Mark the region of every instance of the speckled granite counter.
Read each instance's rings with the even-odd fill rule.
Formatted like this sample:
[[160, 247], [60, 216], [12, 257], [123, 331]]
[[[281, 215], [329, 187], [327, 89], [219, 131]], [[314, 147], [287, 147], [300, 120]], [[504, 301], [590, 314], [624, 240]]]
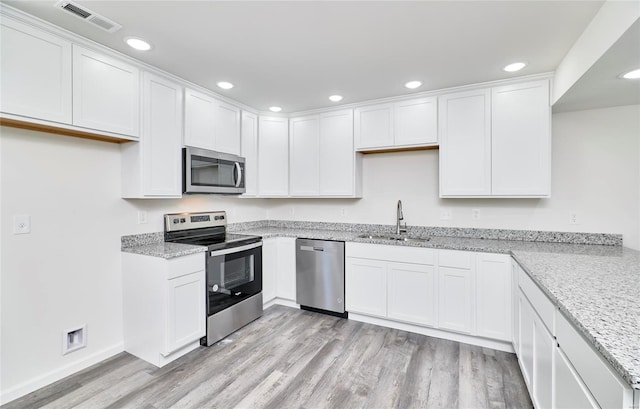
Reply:
[[[293, 222], [289, 225], [282, 223], [251, 222], [228, 226], [236, 233], [273, 237], [294, 237], [456, 250], [511, 254], [522, 267], [585, 337], [602, 355], [631, 387], [640, 390], [640, 252], [622, 247], [621, 235], [613, 235], [473, 229], [409, 228], [409, 235], [416, 237], [430, 237], [429, 241], [423, 243], [365, 239], [358, 237], [365, 232], [376, 235], [392, 233], [392, 226]], [[122, 237], [123, 251], [166, 258], [170, 258], [207, 250], [203, 247], [157, 242], [162, 240], [162, 233], [152, 234]], [[454, 236], [441, 236], [433, 233], [449, 234]]]

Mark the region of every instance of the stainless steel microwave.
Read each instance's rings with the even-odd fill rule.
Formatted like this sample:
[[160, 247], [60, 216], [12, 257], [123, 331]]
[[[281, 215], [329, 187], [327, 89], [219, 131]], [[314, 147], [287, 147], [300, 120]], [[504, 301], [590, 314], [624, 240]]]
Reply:
[[182, 149], [183, 167], [183, 193], [190, 194], [204, 193], [209, 194], [241, 194], [245, 192], [245, 182], [244, 178], [245, 158], [230, 154], [192, 147], [186, 147]]

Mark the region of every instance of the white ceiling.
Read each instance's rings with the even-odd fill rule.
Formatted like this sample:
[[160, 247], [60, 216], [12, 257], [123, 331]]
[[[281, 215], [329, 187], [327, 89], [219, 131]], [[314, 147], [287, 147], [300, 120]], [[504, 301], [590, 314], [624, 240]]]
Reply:
[[626, 80], [618, 77], [622, 74], [640, 68], [640, 20], [637, 20], [605, 53], [553, 106], [553, 112], [573, 111], [615, 106], [640, 104], [640, 80]]
[[[12, 1], [5, 3], [260, 110], [276, 105], [282, 106], [284, 112], [294, 112], [330, 106], [327, 96], [338, 93], [345, 97], [341, 104], [538, 73], [553, 71], [602, 5], [603, 1], [353, 1], [296, 1], [282, 2], [260, 1], [77, 1], [82, 5], [122, 25], [121, 31], [110, 34], [54, 7], [55, 1]], [[153, 44], [153, 50], [145, 53], [134, 51], [124, 44], [123, 37], [140, 36]], [[524, 60], [530, 64], [515, 75], [500, 70], [505, 64]], [[407, 80], [421, 80], [425, 84], [413, 92], [402, 86]], [[233, 82], [237, 86], [228, 92], [218, 89], [215, 84], [223, 80]]]

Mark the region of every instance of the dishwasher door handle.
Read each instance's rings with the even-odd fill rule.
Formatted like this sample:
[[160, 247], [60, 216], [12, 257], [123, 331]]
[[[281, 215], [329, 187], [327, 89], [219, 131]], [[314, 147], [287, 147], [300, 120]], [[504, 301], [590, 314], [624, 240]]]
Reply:
[[324, 250], [324, 248], [320, 247], [310, 246], [306, 246], [302, 245], [301, 247], [300, 245], [300, 250], [305, 251], [319, 251], [323, 252]]

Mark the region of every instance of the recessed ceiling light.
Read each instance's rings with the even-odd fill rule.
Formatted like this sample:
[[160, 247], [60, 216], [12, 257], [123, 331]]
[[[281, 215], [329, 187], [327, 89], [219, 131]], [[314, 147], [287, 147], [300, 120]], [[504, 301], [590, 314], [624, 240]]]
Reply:
[[504, 71], [509, 72], [515, 72], [520, 70], [524, 68], [527, 64], [522, 62], [517, 62], [508, 65], [503, 68]]
[[329, 96], [330, 101], [334, 102], [338, 102], [342, 100], [344, 98], [340, 95], [333, 95]]
[[125, 42], [131, 47], [137, 50], [142, 51], [147, 51], [151, 49], [153, 47], [147, 42], [139, 38], [131, 37], [127, 37], [126, 39], [125, 37]]
[[423, 84], [422, 83], [421, 81], [410, 81], [405, 84], [406, 89], [407, 88], [410, 89], [414, 89], [419, 87]]
[[222, 82], [218, 82], [217, 85], [219, 87], [226, 90], [233, 88], [234, 86], [232, 83], [224, 81], [220, 81]]
[[628, 79], [640, 79], [640, 69], [636, 69], [631, 71], [630, 71], [620, 76], [621, 78]]
[[277, 106], [273, 106], [268, 109], [273, 112], [278, 112], [282, 111], [282, 108]]

